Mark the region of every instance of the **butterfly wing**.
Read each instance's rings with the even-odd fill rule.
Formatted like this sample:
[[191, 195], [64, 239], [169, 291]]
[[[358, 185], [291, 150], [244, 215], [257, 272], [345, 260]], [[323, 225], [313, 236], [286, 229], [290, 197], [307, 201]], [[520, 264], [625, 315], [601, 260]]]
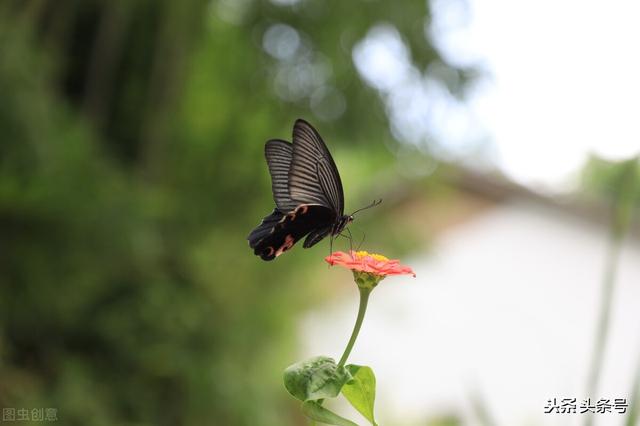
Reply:
[[295, 209], [299, 203], [294, 202], [290, 197], [288, 178], [290, 167], [292, 160], [293, 148], [291, 143], [281, 140], [274, 139], [268, 141], [265, 145], [265, 155], [272, 181], [272, 191], [274, 200], [278, 209], [282, 212], [288, 212]]
[[280, 140], [269, 140], [265, 146], [265, 154], [272, 181], [272, 190], [276, 208], [248, 236], [249, 244], [256, 254], [264, 260], [272, 260], [289, 249], [300, 239], [308, 235], [303, 244], [305, 248], [311, 247], [330, 234], [335, 224], [343, 214], [344, 202], [342, 183], [333, 159], [318, 132], [306, 121], [298, 119], [293, 128], [293, 144]]
[[303, 248], [309, 248], [319, 242], [331, 233], [332, 227], [330, 224], [329, 226], [322, 228], [318, 228], [309, 233], [305, 240], [303, 244]]
[[331, 209], [334, 214], [333, 222], [344, 213], [344, 198], [341, 180], [334, 161], [324, 142], [316, 130], [309, 123], [299, 118], [295, 123], [293, 131], [292, 156], [288, 175], [289, 191], [290, 198], [295, 202], [306, 204], [318, 204]]
[[[328, 208], [317, 205], [301, 205], [289, 213], [284, 213], [276, 208], [271, 214], [265, 217], [259, 226], [254, 229], [248, 237], [250, 247], [254, 249], [254, 253], [267, 261], [272, 260], [289, 249], [299, 240], [307, 234], [311, 233], [305, 241], [305, 248], [310, 237], [317, 234], [318, 224], [330, 224], [334, 213]], [[323, 234], [314, 244], [325, 236]], [[327, 229], [325, 225], [322, 229]]]

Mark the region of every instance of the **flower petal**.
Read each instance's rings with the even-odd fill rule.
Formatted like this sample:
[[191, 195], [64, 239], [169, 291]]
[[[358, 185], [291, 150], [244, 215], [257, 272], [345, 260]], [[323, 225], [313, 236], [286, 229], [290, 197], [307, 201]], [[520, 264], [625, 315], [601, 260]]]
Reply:
[[349, 253], [338, 251], [326, 257], [325, 260], [331, 265], [338, 265], [354, 271], [364, 272], [380, 276], [409, 274], [415, 276], [414, 272], [409, 266], [401, 265], [399, 259], [389, 259], [383, 255], [375, 254], [371, 254], [365, 251], [356, 252], [350, 251]]

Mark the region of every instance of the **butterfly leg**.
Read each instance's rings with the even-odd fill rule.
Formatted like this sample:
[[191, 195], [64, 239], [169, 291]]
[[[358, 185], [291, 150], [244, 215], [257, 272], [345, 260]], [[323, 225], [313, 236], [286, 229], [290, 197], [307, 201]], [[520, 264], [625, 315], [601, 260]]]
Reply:
[[350, 231], [347, 229], [346, 229], [349, 234], [350, 235], [346, 235], [342, 233], [338, 234], [338, 236], [340, 236], [344, 238], [349, 240], [350, 247], [350, 251], [353, 251], [353, 247], [352, 242], [353, 238]]
[[366, 234], [367, 233], [363, 232], [363, 235], [361, 240], [359, 244], [358, 245], [357, 250], [359, 250], [365, 240], [366, 236]]
[[[333, 252], [332, 248], [334, 237], [333, 235], [330, 235], [330, 247], [329, 258]], [[330, 264], [328, 264], [328, 267], [333, 266]]]
[[353, 239], [352, 234], [349, 228], [346, 228], [347, 233], [348, 231], [349, 236], [350, 252], [353, 252]]

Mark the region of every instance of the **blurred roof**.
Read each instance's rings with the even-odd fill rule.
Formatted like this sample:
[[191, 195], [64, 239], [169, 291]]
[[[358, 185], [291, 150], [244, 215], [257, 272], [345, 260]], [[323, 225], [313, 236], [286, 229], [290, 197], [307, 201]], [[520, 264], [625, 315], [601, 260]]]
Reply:
[[[599, 227], [610, 228], [612, 219], [612, 206], [603, 199], [578, 192], [564, 195], [552, 195], [538, 192], [510, 180], [503, 175], [496, 173], [480, 173], [467, 168], [455, 167], [455, 171], [442, 173], [444, 185], [450, 186], [452, 190], [445, 194], [438, 192], [422, 197], [415, 197], [416, 188], [403, 191], [393, 191], [387, 199], [401, 205], [401, 214], [408, 220], [414, 220], [426, 226], [426, 232], [430, 234], [441, 232], [448, 228], [473, 219], [487, 210], [512, 201], [523, 201], [569, 215], [568, 219], [583, 220]], [[628, 234], [635, 239], [640, 239], [640, 225], [634, 220]]]

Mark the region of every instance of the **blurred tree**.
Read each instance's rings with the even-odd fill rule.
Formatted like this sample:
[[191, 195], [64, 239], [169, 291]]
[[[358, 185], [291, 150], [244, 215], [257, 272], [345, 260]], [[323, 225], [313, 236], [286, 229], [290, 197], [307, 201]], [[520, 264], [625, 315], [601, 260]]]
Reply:
[[[429, 15], [425, 0], [394, 2], [321, 0], [262, 2], [248, 0], [188, 1], [19, 0], [0, 3], [0, 340], [0, 407], [56, 407], [62, 425], [156, 424], [280, 425], [300, 422], [281, 386], [281, 368], [291, 360], [293, 318], [310, 294], [300, 278], [309, 255], [301, 252], [269, 264], [260, 262], [249, 250], [244, 237], [271, 206], [269, 179], [262, 153], [265, 138], [286, 137], [296, 116], [322, 121], [323, 135], [335, 145], [349, 141], [355, 150], [367, 150], [367, 162], [354, 155], [353, 167], [364, 173], [391, 159], [382, 142], [391, 142], [383, 107], [376, 93], [359, 79], [351, 57], [353, 47], [375, 23], [386, 22], [397, 28], [421, 69], [439, 57], [423, 34]], [[351, 192], [366, 187], [356, 182]]]
[[621, 197], [623, 192], [628, 189], [628, 186], [634, 187], [635, 194], [631, 195], [631, 200], [640, 201], [640, 186], [637, 184], [640, 179], [640, 174], [637, 173], [637, 169], [639, 160], [637, 156], [629, 159], [620, 161], [611, 161], [595, 156], [591, 156], [582, 169], [582, 188], [585, 192], [590, 193], [600, 198], [607, 199], [612, 202]]
[[621, 240], [633, 222], [633, 213], [640, 201], [640, 174], [638, 170], [639, 158], [635, 157], [621, 161], [609, 161], [592, 155], [583, 168], [582, 173], [582, 185], [585, 192], [593, 197], [607, 201], [612, 206], [612, 221], [611, 226], [613, 239]]

